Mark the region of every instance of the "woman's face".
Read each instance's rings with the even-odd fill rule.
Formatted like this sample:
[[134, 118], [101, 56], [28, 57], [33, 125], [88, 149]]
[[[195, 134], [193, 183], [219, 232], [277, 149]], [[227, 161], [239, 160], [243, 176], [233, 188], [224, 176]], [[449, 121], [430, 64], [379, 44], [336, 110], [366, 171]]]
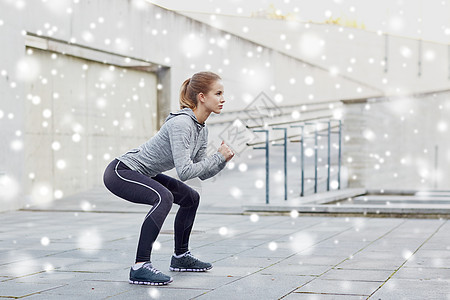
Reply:
[[205, 99], [204, 103], [205, 107], [208, 111], [213, 112], [219, 115], [223, 107], [225, 100], [223, 96], [224, 92], [224, 88], [221, 80], [217, 80], [212, 84], [211, 89], [207, 94], [204, 94]]

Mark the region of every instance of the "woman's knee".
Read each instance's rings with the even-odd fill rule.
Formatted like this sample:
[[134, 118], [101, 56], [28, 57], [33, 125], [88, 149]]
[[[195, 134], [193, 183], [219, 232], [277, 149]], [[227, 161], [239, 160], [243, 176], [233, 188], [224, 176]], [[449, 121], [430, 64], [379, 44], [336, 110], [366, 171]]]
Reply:
[[199, 205], [200, 197], [199, 193], [195, 190], [189, 187], [186, 189], [184, 189], [182, 193], [178, 192], [178, 196], [175, 200], [175, 203], [179, 205], [181, 207], [198, 207]]
[[168, 211], [170, 211], [174, 201], [174, 197], [172, 193], [168, 190], [165, 190], [160, 193], [161, 201], [160, 205]]
[[199, 205], [200, 199], [200, 195], [196, 190], [192, 189], [191, 192], [192, 205], [198, 207]]

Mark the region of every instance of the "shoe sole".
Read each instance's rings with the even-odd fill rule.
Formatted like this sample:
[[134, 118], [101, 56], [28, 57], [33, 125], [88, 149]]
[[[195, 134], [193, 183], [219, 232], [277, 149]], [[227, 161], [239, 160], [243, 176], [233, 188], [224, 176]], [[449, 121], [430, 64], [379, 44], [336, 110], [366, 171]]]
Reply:
[[173, 267], [169, 267], [170, 271], [179, 272], [204, 272], [209, 270], [212, 269], [212, 266], [208, 268], [196, 269], [179, 268]]
[[143, 285], [147, 285], [158, 286], [167, 285], [172, 282], [173, 282], [173, 279], [169, 280], [171, 281], [163, 282], [152, 282], [138, 281], [134, 281], [130, 279], [129, 282], [131, 284]]

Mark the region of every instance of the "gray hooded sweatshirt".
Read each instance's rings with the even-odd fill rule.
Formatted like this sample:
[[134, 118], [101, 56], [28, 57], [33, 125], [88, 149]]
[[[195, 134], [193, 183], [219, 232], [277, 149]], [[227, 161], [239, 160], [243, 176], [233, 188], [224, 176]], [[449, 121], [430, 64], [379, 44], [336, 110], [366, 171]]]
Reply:
[[226, 164], [226, 160], [224, 156], [218, 152], [210, 156], [206, 155], [208, 132], [207, 127], [203, 124], [199, 123], [193, 111], [187, 107], [175, 113], [170, 113], [158, 133], [145, 143], [139, 147], [131, 150], [116, 158], [134, 170], [150, 177], [154, 176], [175, 167], [179, 178], [183, 181], [197, 177], [204, 180], [214, 176], [224, 168]]

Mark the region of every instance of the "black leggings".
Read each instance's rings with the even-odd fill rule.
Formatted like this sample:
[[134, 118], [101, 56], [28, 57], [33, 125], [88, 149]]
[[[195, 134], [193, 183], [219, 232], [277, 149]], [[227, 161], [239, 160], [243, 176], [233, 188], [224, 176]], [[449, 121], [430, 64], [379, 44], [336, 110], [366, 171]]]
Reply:
[[173, 203], [177, 203], [180, 207], [176, 215], [174, 224], [175, 254], [179, 255], [188, 251], [189, 238], [193, 225], [200, 198], [199, 194], [194, 190], [182, 182], [166, 175], [159, 174], [151, 178], [132, 170], [119, 160], [115, 159], [107, 166], [104, 175], [104, 184], [113, 194], [131, 202], [151, 205], [153, 206], [146, 216], [142, 225], [136, 256], [136, 262], [141, 262], [150, 261], [152, 247], [171, 208]]

